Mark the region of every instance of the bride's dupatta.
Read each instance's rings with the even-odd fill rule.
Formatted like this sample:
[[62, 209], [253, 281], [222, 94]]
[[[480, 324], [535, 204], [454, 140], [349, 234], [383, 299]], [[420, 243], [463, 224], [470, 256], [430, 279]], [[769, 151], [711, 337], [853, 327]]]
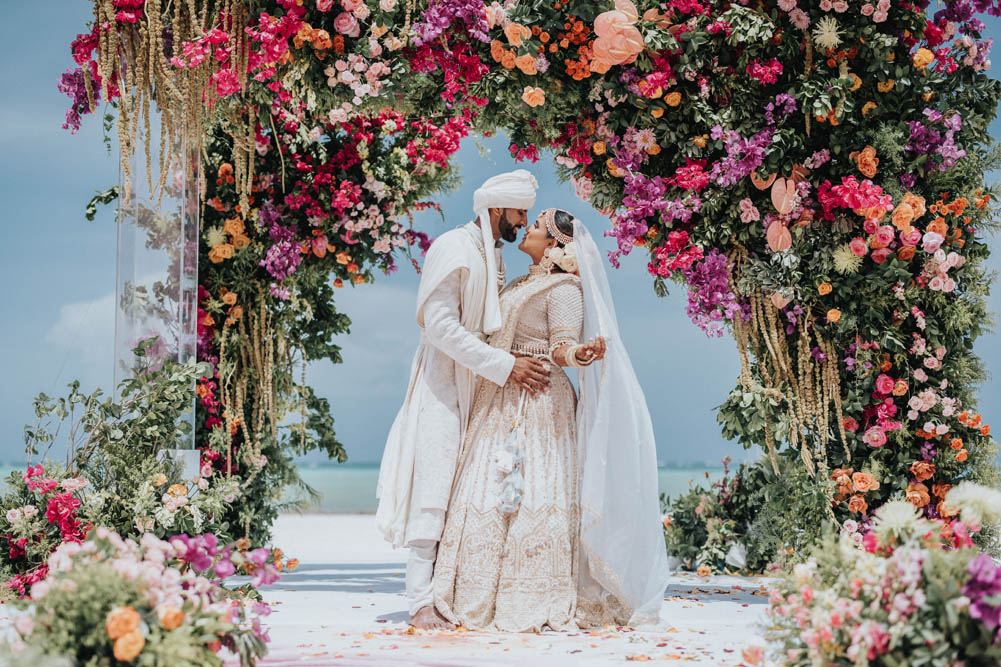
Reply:
[[[502, 304], [502, 308], [506, 305], [501, 329], [490, 336], [488, 343], [493, 347], [509, 352], [513, 344], [516, 330], [522, 308], [532, 298], [561, 284], [579, 279], [576, 275], [560, 273], [535, 279], [535, 284], [521, 290], [512, 304]], [[470, 415], [470, 422], [467, 428], [459, 454], [455, 474], [452, 485], [452, 496], [453, 500], [458, 481], [464, 470], [469, 451], [479, 432], [493, 402], [501, 387], [482, 378], [478, 378]], [[509, 284], [504, 291], [510, 290], [524, 282], [529, 276], [525, 276]]]

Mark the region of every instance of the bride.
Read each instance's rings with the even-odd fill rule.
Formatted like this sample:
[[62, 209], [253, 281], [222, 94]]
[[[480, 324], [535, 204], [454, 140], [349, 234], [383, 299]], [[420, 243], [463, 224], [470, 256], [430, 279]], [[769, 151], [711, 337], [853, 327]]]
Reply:
[[[534, 356], [551, 365], [550, 386], [527, 393], [511, 383], [503, 387], [482, 380], [478, 383], [436, 560], [433, 581], [436, 608], [450, 622], [470, 628], [519, 632], [572, 629], [606, 624], [635, 625], [657, 622], [669, 570], [660, 521], [654, 438], [645, 400], [621, 340], [599, 250], [584, 225], [564, 210], [546, 209], [527, 230], [519, 246], [533, 261], [528, 274], [512, 281], [500, 294], [503, 327], [490, 337], [490, 344], [519, 356]], [[561, 367], [577, 368], [581, 394], [579, 404], [572, 383]]]

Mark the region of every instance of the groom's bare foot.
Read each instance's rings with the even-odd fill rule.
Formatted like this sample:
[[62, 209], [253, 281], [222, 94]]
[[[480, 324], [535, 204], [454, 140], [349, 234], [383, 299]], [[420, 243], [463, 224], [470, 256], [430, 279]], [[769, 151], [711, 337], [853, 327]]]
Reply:
[[410, 618], [410, 625], [421, 629], [440, 630], [445, 629], [450, 630], [454, 630], [455, 626], [442, 616], [433, 606], [429, 605], [422, 608]]

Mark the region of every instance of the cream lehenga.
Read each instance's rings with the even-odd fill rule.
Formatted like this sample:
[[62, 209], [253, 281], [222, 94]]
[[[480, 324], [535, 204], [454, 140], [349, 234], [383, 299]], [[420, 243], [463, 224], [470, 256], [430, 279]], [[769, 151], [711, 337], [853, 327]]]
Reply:
[[[550, 362], [550, 388], [534, 397], [511, 384], [501, 387], [482, 380], [478, 383], [435, 564], [433, 583], [436, 608], [450, 621], [472, 629], [515, 631], [567, 630], [606, 623], [633, 624], [657, 622], [667, 574], [666, 553], [660, 527], [653, 436], [645, 401], [619, 337], [607, 283], [596, 246], [584, 226], [575, 220], [574, 239], [581, 275], [532, 269], [529, 274], [513, 281], [500, 295], [503, 327], [489, 339], [491, 346], [548, 360], [555, 348], [602, 335], [609, 347], [604, 361], [580, 369], [581, 405], [563, 368]], [[516, 443], [519, 463], [511, 474], [511, 443]]]

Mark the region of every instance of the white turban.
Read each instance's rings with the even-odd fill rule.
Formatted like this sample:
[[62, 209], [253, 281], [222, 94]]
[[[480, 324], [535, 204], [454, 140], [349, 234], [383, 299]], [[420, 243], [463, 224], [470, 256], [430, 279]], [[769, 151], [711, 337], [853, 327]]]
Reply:
[[489, 208], [507, 208], [528, 210], [534, 206], [539, 183], [531, 173], [523, 169], [513, 171], [494, 176], [484, 182], [480, 188], [475, 191], [473, 198], [473, 206], [479, 220], [485, 250], [487, 270], [487, 285], [483, 323], [483, 332], [489, 334], [500, 329], [502, 323], [497, 290], [497, 265], [494, 252], [495, 242], [489, 216]]

